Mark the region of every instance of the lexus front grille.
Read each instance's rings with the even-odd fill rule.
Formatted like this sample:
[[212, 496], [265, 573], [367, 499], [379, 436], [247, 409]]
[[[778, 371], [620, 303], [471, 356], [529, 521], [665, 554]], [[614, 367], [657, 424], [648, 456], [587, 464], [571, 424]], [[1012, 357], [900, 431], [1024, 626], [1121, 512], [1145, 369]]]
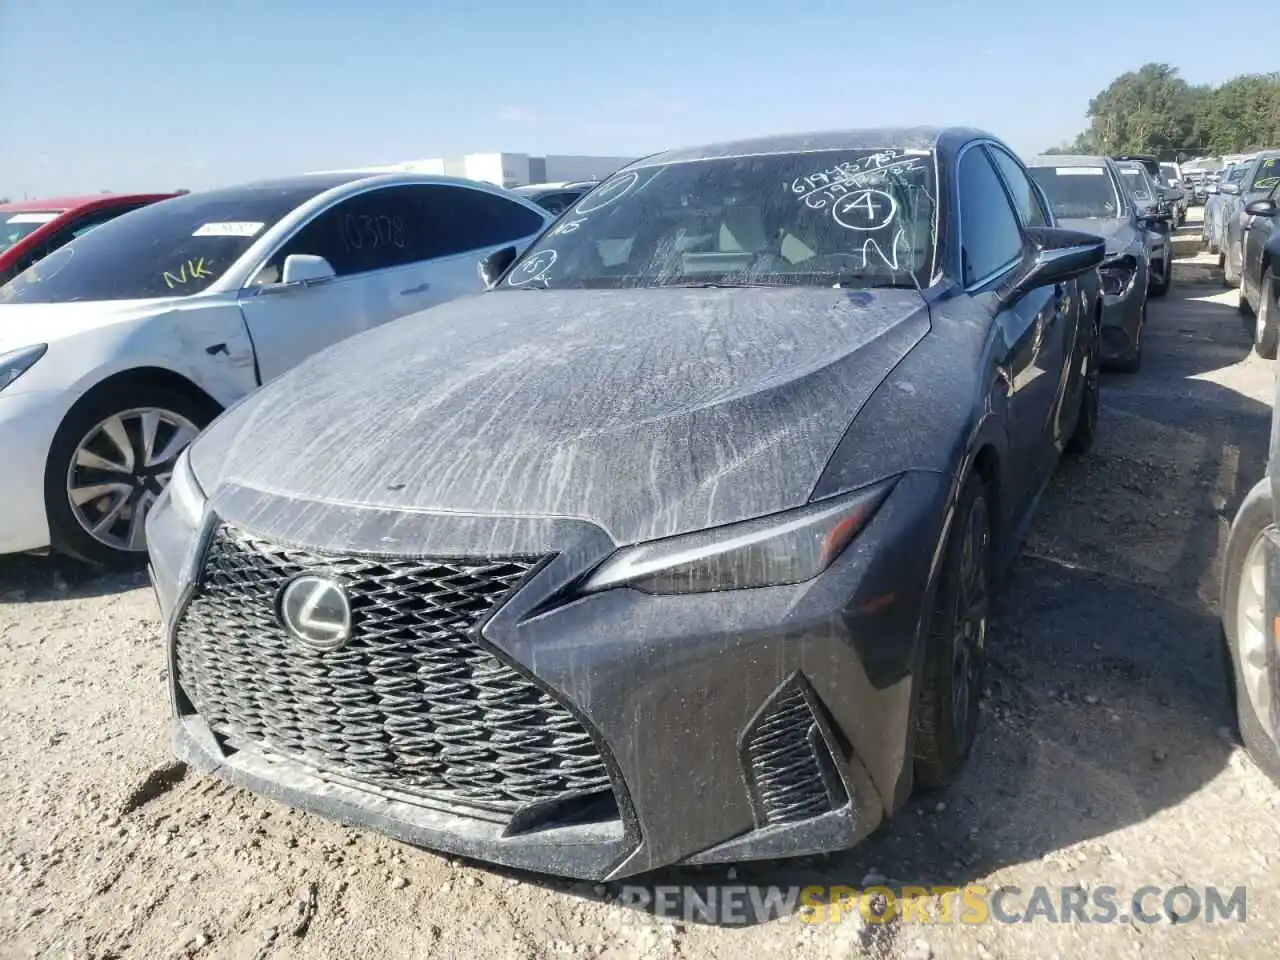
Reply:
[[[475, 815], [503, 821], [537, 806], [560, 807], [576, 798], [598, 800], [611, 789], [605, 761], [577, 717], [521, 669], [503, 661], [472, 631], [538, 566], [539, 558], [446, 560], [334, 555], [273, 544], [223, 523], [212, 537], [194, 593], [175, 630], [177, 683], [192, 706], [231, 750], [254, 748], [305, 764], [320, 773], [410, 798], [466, 807]], [[306, 648], [279, 624], [278, 601], [283, 586], [300, 574], [319, 574], [343, 585], [351, 602], [351, 640], [328, 653]]]

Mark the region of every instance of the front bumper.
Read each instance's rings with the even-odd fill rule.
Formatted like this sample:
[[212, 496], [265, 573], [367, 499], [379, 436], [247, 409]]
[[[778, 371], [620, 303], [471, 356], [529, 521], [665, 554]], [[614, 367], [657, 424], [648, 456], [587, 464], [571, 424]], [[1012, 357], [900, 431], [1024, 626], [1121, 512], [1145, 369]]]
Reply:
[[[949, 477], [908, 473], [839, 561], [806, 585], [660, 598], [621, 588], [565, 602], [563, 592], [615, 548], [599, 528], [577, 520], [476, 518], [301, 503], [247, 490], [218, 491], [198, 531], [187, 528], [166, 495], [151, 512], [148, 527], [151, 573], [167, 628], [175, 750], [194, 766], [287, 803], [422, 846], [528, 870], [591, 879], [612, 879], [679, 862], [711, 862], [818, 853], [854, 845], [900, 803], [910, 788], [913, 682], [922, 654], [921, 612], [928, 609], [930, 572], [945, 513]], [[467, 637], [544, 691], [583, 724], [604, 762], [614, 805], [590, 818], [522, 811], [510, 817], [481, 816], [464, 804], [441, 803], [374, 787], [359, 776], [334, 775], [264, 743], [232, 745], [213, 730], [179, 682], [177, 664], [185, 613], [199, 598], [207, 545], [221, 523], [274, 542], [348, 555], [459, 557], [537, 555], [547, 558]], [[825, 804], [801, 817], [771, 817], [768, 794], [777, 756], [759, 747], [770, 722], [780, 737], [802, 723], [821, 766]]]
[[1124, 361], [1131, 357], [1137, 347], [1149, 279], [1147, 267], [1140, 261], [1136, 268], [1134, 278], [1123, 292], [1118, 294], [1104, 294], [1100, 347], [1100, 359], [1104, 364]]
[[3, 453], [3, 464], [0, 468], [0, 555], [47, 548], [51, 543], [45, 506], [44, 486], [46, 463], [54, 436], [71, 402], [65, 394], [51, 392], [0, 394], [0, 449]]

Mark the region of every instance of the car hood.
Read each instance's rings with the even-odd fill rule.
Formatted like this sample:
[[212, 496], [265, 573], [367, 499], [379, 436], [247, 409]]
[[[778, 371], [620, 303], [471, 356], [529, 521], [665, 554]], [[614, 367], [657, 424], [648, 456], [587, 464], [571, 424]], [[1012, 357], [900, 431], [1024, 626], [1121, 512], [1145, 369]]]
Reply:
[[1106, 253], [1110, 254], [1124, 251], [1139, 235], [1129, 221], [1124, 219], [1090, 218], [1070, 218], [1057, 221], [1060, 227], [1092, 234], [1103, 238], [1106, 242]]
[[151, 315], [183, 302], [185, 298], [41, 303], [0, 304], [0, 352], [40, 343], [50, 343], [90, 330]]
[[804, 504], [857, 409], [929, 328], [927, 307], [916, 291], [758, 288], [492, 292], [457, 301], [370, 331], [317, 355], [224, 415], [191, 449], [192, 470], [215, 501], [223, 484], [310, 502], [497, 516], [577, 518], [597, 524], [619, 544], [728, 523]]

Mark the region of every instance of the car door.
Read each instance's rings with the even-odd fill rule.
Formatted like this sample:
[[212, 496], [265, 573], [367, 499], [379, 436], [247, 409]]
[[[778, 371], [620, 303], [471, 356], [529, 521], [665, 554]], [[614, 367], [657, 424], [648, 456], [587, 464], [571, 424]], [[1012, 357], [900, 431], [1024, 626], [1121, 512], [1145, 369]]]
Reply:
[[[240, 295], [240, 305], [255, 348], [260, 378], [264, 384], [312, 354], [354, 334], [440, 302], [426, 274], [425, 263], [435, 227], [406, 186], [374, 188], [340, 200], [314, 216], [266, 258]], [[336, 275], [325, 281], [282, 285], [284, 261], [292, 254], [323, 256]]]
[[[1056, 372], [1058, 383], [1050, 417], [1053, 428], [1052, 441], [1058, 450], [1065, 446], [1067, 435], [1064, 429], [1065, 414], [1077, 410], [1083, 379], [1073, 375], [1085, 358], [1077, 353], [1083, 341], [1078, 331], [1079, 311], [1073, 305], [1080, 301], [1079, 281], [1073, 280], [1053, 287], [1055, 303], [1054, 311], [1048, 319], [1041, 339], [1038, 362], [1045, 369]], [[1054, 226], [1051, 213], [1041, 193], [1018, 160], [997, 145], [987, 145], [987, 150], [1003, 180], [1013, 202], [1022, 229]], [[1072, 421], [1065, 427], [1075, 427]]]
[[[481, 190], [460, 186], [410, 184], [375, 188], [341, 200], [317, 215], [268, 256], [241, 295], [241, 306], [256, 349], [261, 380], [269, 381], [312, 354], [354, 334], [482, 289], [476, 265], [489, 252], [515, 241], [522, 250], [541, 230], [546, 218], [536, 211]], [[291, 253], [323, 256], [335, 270], [332, 280], [295, 286], [281, 284], [284, 261]]]
[[[1245, 228], [1242, 246], [1243, 254], [1241, 280], [1242, 284], [1242, 295], [1246, 295], [1249, 302], [1257, 309], [1261, 303], [1262, 275], [1262, 257], [1276, 229], [1275, 217], [1251, 216]], [[1280, 204], [1280, 184], [1275, 184], [1266, 197]]]
[[993, 290], [1019, 264], [1024, 248], [1021, 219], [992, 160], [981, 145], [971, 145], [960, 155], [957, 168], [960, 224], [961, 270], [967, 293], [986, 304], [993, 314], [998, 336], [997, 352], [1003, 357], [999, 372], [1007, 394], [1007, 425], [1010, 456], [1018, 466], [1012, 471], [1011, 516], [1020, 514], [1051, 472], [1056, 459], [1053, 445], [1054, 424], [1061, 365], [1061, 331], [1057, 327], [1060, 290], [1052, 286], [1034, 289], [1010, 306], [1001, 307]]

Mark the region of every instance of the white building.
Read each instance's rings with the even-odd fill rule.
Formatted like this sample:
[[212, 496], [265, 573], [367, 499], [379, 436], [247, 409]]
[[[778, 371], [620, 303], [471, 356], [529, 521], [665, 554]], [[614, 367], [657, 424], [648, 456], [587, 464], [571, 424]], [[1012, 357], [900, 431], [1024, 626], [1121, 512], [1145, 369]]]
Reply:
[[563, 182], [602, 179], [637, 158], [570, 155], [550, 155], [543, 157], [517, 153], [473, 153], [462, 156], [420, 159], [371, 168], [375, 170], [413, 172], [454, 176], [511, 187], [534, 183]]

